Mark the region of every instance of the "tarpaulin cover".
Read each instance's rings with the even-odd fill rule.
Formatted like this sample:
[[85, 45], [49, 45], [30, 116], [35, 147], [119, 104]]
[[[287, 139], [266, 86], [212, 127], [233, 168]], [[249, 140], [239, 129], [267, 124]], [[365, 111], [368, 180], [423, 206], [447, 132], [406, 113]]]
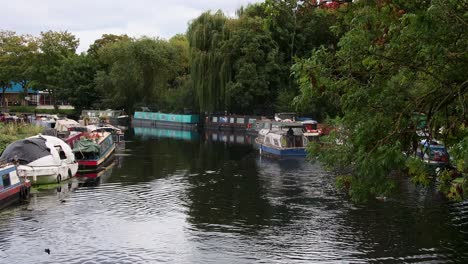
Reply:
[[83, 139], [74, 143], [73, 153], [77, 153], [79, 152], [88, 153], [92, 152], [99, 153], [100, 149], [100, 145], [99, 145], [95, 143], [91, 140], [87, 139]]
[[20, 140], [12, 143], [4, 150], [0, 157], [0, 160], [5, 160], [9, 162], [18, 161], [23, 165], [28, 164], [36, 160], [51, 154], [50, 149], [45, 145], [46, 140], [43, 138], [28, 138], [26, 139]]

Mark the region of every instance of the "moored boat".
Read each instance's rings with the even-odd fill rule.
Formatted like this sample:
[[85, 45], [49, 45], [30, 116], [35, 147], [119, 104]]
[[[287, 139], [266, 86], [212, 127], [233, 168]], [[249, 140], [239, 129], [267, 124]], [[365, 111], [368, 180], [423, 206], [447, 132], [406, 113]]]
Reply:
[[156, 112], [134, 112], [133, 125], [136, 126], [146, 126], [160, 128], [176, 129], [187, 130], [197, 130], [199, 126], [200, 122], [199, 115], [185, 114], [171, 114]]
[[292, 124], [288, 124], [286, 123], [277, 130], [264, 130], [260, 131], [259, 136], [254, 140], [258, 145], [261, 154], [267, 154], [276, 156], [281, 157], [306, 157], [307, 153], [306, 151], [306, 147], [309, 141], [303, 134], [302, 129], [302, 125]]
[[16, 166], [14, 164], [2, 162], [0, 160], [0, 208], [3, 208], [9, 205], [19, 201], [27, 200], [29, 197], [31, 184], [30, 181], [24, 178], [20, 178], [18, 175]]
[[9, 145], [7, 147], [1, 155], [0, 160], [4, 160], [10, 162], [18, 163], [17, 169], [34, 184], [43, 184], [58, 183], [72, 177], [76, 174], [78, 167], [75, 157], [69, 145], [59, 138], [51, 136], [40, 135], [16, 141]]
[[75, 142], [73, 150], [79, 165], [79, 170], [95, 170], [106, 163], [112, 157], [115, 150], [115, 146], [111, 132], [93, 132], [91, 133], [85, 133], [80, 140]]

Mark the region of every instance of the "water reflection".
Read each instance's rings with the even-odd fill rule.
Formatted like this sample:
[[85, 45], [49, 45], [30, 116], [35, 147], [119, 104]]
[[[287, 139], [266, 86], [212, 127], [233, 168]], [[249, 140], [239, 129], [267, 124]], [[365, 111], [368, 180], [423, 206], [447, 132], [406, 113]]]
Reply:
[[[278, 160], [260, 156], [250, 145], [237, 141], [213, 140], [213, 134], [206, 134], [195, 140], [179, 138], [137, 136], [127, 141], [125, 153], [117, 153], [115, 162], [106, 170], [83, 175], [59, 186], [34, 193], [30, 203], [0, 211], [0, 263], [255, 263], [376, 262], [466, 262], [468, 243], [468, 203], [448, 203], [435, 194], [415, 187], [405, 179], [400, 179], [402, 194], [386, 201], [355, 206], [334, 190], [334, 176], [324, 171], [319, 164], [312, 164], [301, 159]], [[44, 253], [44, 248], [51, 248], [50, 255]]]
[[149, 127], [134, 127], [133, 129], [135, 137], [136, 136], [144, 139], [153, 138], [169, 138], [174, 139], [191, 140], [195, 140], [199, 138], [199, 134], [197, 131], [181, 130], [177, 130], [165, 129]]
[[222, 142], [228, 144], [239, 144], [250, 145], [255, 144], [255, 136], [242, 132], [219, 131], [218, 131], [208, 130], [204, 132], [205, 139], [206, 141], [215, 142]]

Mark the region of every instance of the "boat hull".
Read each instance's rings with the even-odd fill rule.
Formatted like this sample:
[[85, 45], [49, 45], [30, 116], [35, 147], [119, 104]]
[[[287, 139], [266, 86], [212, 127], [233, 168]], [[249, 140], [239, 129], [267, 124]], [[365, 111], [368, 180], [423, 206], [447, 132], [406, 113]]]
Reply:
[[272, 155], [280, 157], [306, 157], [307, 155], [305, 148], [288, 148], [282, 149], [271, 147], [261, 144], [256, 143], [258, 144], [260, 153], [263, 154]]
[[67, 180], [74, 176], [78, 170], [78, 163], [72, 163], [65, 166], [49, 166], [45, 167], [31, 166], [20, 165], [18, 169], [24, 171], [29, 181], [34, 185], [49, 184], [58, 183], [62, 181]]
[[21, 188], [26, 188], [28, 196], [29, 196], [31, 183], [27, 183], [29, 184], [24, 183], [20, 183], [13, 186], [11, 187], [6, 190], [2, 190], [0, 193], [0, 209], [4, 208], [24, 200], [27, 197], [22, 197], [21, 192]]
[[79, 167], [78, 170], [80, 171], [84, 171], [95, 170], [100, 167], [109, 163], [107, 162], [112, 160], [113, 155], [115, 151], [115, 144], [113, 144], [106, 152], [97, 159], [89, 160], [78, 160]]

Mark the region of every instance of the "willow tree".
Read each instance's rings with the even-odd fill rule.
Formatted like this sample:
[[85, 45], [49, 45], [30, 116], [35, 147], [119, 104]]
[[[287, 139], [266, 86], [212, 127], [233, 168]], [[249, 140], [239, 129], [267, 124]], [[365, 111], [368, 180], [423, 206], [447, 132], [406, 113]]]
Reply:
[[226, 25], [228, 18], [220, 11], [214, 13], [206, 12], [201, 15], [190, 24], [187, 33], [187, 37], [190, 45], [191, 73], [191, 77], [198, 101], [200, 112], [211, 112], [225, 110], [226, 98], [226, 85], [231, 78], [231, 69], [229, 59], [222, 51], [223, 42], [230, 36]]

